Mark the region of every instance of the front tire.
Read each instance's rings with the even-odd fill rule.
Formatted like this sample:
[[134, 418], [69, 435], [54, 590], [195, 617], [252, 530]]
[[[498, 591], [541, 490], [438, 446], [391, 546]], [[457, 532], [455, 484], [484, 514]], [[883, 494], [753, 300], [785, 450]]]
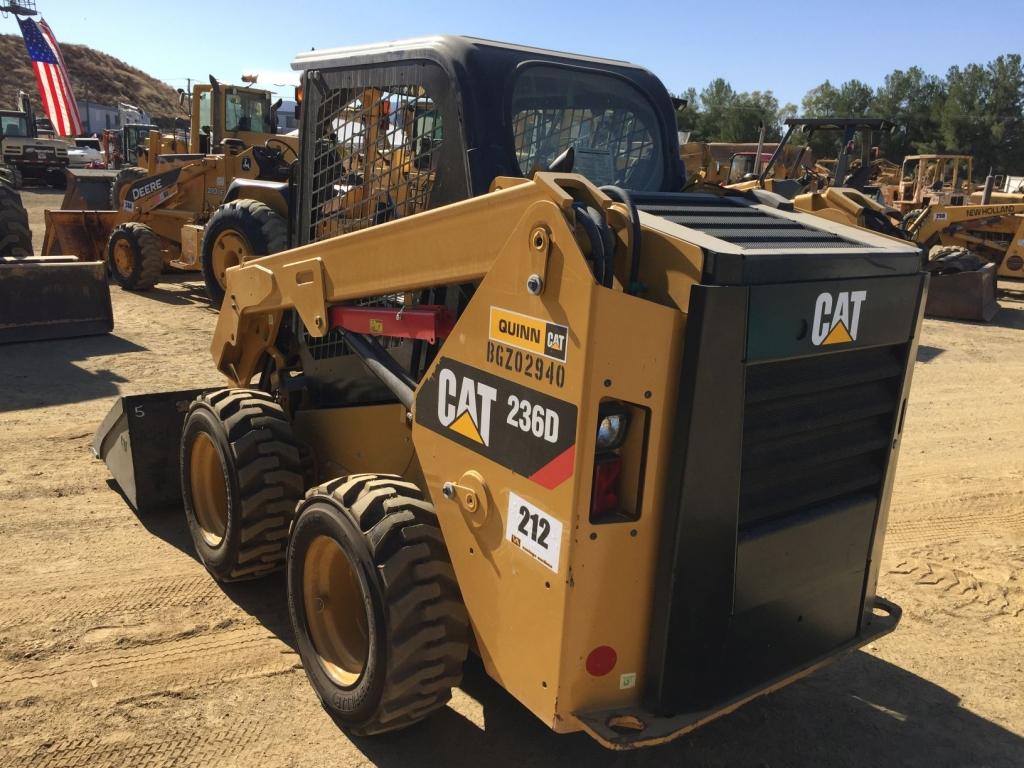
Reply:
[[338, 722], [359, 734], [374, 734], [407, 727], [445, 705], [460, 680], [468, 648], [468, 620], [433, 508], [417, 487], [393, 475], [363, 474], [339, 479], [310, 490], [300, 508], [288, 545], [287, 582], [289, 612], [303, 666], [326, 711]]
[[146, 290], [156, 285], [163, 268], [163, 249], [160, 239], [150, 227], [137, 222], [130, 222], [117, 226], [109, 237], [107, 248], [107, 259], [109, 272], [116, 282], [124, 289], [134, 291]]
[[244, 389], [224, 389], [200, 396], [191, 403], [183, 430], [180, 455], [182, 491], [187, 522], [199, 558], [216, 579], [223, 582], [257, 578], [283, 566], [289, 526], [305, 486], [299, 448], [288, 419], [281, 407], [266, 393]]
[[251, 259], [276, 253], [288, 248], [288, 223], [267, 204], [257, 200], [243, 199], [229, 202], [219, 207], [211, 217], [205, 228], [201, 252], [201, 267], [207, 293], [212, 306], [219, 307], [225, 298], [226, 270]]

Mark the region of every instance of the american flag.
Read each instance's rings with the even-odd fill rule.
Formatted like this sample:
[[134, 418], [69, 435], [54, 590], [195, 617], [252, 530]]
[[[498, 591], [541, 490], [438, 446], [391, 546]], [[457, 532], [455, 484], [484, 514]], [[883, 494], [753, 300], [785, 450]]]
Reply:
[[19, 18], [18, 22], [36, 75], [42, 103], [58, 135], [65, 136], [76, 136], [82, 132], [81, 120], [68, 77], [64, 61], [54, 34], [43, 19], [38, 23], [28, 18]]

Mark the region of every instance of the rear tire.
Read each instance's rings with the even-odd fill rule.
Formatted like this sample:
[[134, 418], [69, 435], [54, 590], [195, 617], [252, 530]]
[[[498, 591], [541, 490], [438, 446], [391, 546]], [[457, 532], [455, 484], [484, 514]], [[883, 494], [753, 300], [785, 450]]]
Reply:
[[247, 199], [228, 202], [219, 207], [211, 217], [205, 228], [201, 252], [201, 268], [211, 306], [220, 307], [225, 296], [225, 270], [254, 258], [269, 255], [285, 250], [288, 246], [288, 226], [286, 221], [268, 205], [260, 201]]
[[124, 197], [127, 187], [147, 175], [146, 169], [134, 166], [120, 168], [111, 185], [110, 195], [111, 209], [121, 211], [123, 206]]
[[33, 255], [32, 238], [28, 222], [27, 213], [17, 192], [6, 185], [0, 184], [0, 257], [26, 258]]
[[288, 546], [287, 583], [289, 610], [300, 656], [309, 679], [327, 712], [340, 724], [360, 734], [380, 733], [410, 726], [446, 704], [453, 688], [459, 684], [468, 649], [468, 620], [433, 508], [417, 487], [393, 475], [362, 474], [338, 479], [309, 491], [299, 508]]
[[134, 291], [147, 290], [156, 284], [162, 271], [164, 263], [162, 245], [158, 236], [146, 225], [136, 222], [129, 222], [116, 227], [109, 238], [107, 246], [107, 256], [108, 270], [116, 282], [124, 289]]
[[300, 449], [284, 411], [267, 393], [244, 389], [224, 389], [200, 396], [191, 403], [183, 430], [180, 454], [182, 493], [187, 522], [198, 556], [216, 580], [224, 582], [261, 577], [278, 569], [284, 564], [288, 530], [304, 488]]

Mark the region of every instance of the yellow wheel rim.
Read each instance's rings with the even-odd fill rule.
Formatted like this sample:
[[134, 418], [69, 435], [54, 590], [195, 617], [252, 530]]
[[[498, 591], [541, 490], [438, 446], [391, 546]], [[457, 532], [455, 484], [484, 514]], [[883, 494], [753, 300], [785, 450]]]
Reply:
[[303, 566], [303, 599], [307, 622], [315, 652], [328, 675], [341, 687], [352, 687], [357, 683], [365, 668], [369, 651], [368, 618], [361, 585], [352, 564], [334, 539], [321, 535], [314, 539], [309, 548]]
[[227, 529], [228, 509], [227, 487], [219, 453], [211, 438], [206, 433], [200, 432], [193, 443], [190, 458], [190, 486], [193, 508], [205, 541], [211, 546], [218, 546], [223, 539]]
[[118, 238], [114, 244], [114, 264], [115, 268], [120, 275], [124, 277], [129, 277], [133, 270], [135, 260], [133, 248], [126, 238]]
[[221, 288], [226, 288], [226, 270], [230, 267], [244, 263], [251, 255], [251, 250], [245, 238], [234, 230], [225, 230], [216, 237], [212, 250], [212, 263], [214, 274]]

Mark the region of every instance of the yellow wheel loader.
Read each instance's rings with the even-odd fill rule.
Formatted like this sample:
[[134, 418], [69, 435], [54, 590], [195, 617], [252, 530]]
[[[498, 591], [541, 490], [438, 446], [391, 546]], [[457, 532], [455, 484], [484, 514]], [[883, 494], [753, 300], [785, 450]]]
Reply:
[[[1002, 203], [994, 201], [949, 205], [934, 203], [908, 214], [904, 223], [906, 236], [929, 251], [927, 267], [933, 275], [926, 311], [931, 316], [989, 322], [999, 310], [997, 280], [1024, 282], [1024, 197], [1016, 195], [1017, 202]], [[984, 192], [982, 200], [988, 198], [990, 193]]]
[[[499, 685], [559, 734], [583, 730], [608, 748], [624, 749], [666, 742], [804, 675], [896, 628], [900, 608], [877, 595], [881, 550], [928, 277], [914, 245], [796, 211], [790, 202], [765, 190], [686, 195], [672, 101], [659, 79], [633, 64], [458, 37], [437, 37], [301, 54], [303, 140], [292, 220], [295, 248], [227, 269], [227, 293], [213, 337], [212, 355], [229, 386], [212, 391], [159, 393], [118, 400], [93, 445], [136, 508], [183, 505], [198, 556], [217, 580], [247, 579], [285, 568], [288, 606], [304, 670], [328, 713], [353, 732], [375, 735], [410, 725], [445, 705], [471, 651]], [[380, 161], [379, 149], [415, 146], [403, 168]]]
[[[127, 290], [145, 290], [156, 284], [165, 268], [203, 272], [212, 300], [218, 304], [223, 293], [223, 267], [218, 269], [215, 261], [204, 262], [201, 247], [206, 224], [218, 207], [237, 198], [240, 189], [258, 200], [264, 193], [258, 182], [287, 182], [298, 149], [297, 139], [274, 135], [276, 106], [267, 90], [222, 85], [211, 77], [211, 84], [195, 86], [192, 97], [192, 128], [187, 148], [179, 140], [152, 130], [138, 157], [145, 167], [128, 166], [119, 171], [110, 188], [111, 204], [109, 210], [71, 210], [47, 211], [43, 255], [74, 253], [88, 259], [105, 261], [114, 280]], [[248, 232], [256, 225], [265, 236], [256, 244], [268, 253], [286, 246], [280, 232], [287, 231], [288, 202], [275, 187], [261, 210], [239, 214], [245, 221], [235, 221], [239, 232]], [[244, 253], [228, 261], [233, 264], [249, 255]]]
[[102, 264], [82, 262], [73, 257], [37, 257], [33, 255], [32, 237], [27, 215], [19, 194], [0, 179], [0, 343], [31, 341], [108, 333], [114, 328], [109, 289]]

